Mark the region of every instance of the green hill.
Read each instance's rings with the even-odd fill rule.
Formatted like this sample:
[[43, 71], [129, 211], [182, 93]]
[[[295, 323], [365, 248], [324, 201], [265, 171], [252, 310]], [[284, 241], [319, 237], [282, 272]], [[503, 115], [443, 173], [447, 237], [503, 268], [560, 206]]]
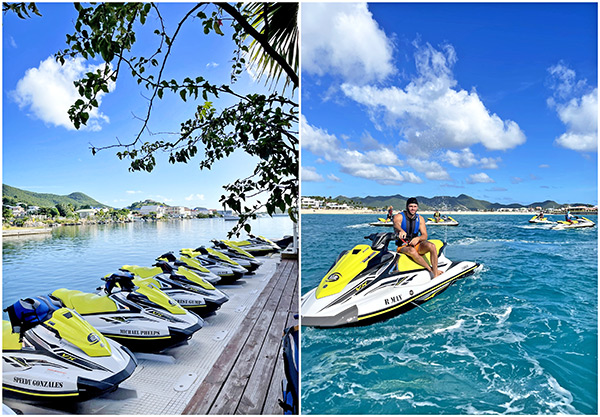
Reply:
[[[544, 209], [552, 209], [561, 207], [566, 205], [549, 200], [542, 202], [536, 202], [526, 205], [522, 205], [517, 203], [509, 204], [492, 203], [484, 200], [479, 200], [464, 194], [462, 194], [457, 197], [445, 196], [438, 196], [430, 198], [422, 196], [417, 196], [419, 203], [419, 209], [428, 211], [437, 209], [440, 210], [463, 211], [494, 210], [502, 208], [520, 208], [527, 207], [531, 208], [540, 207]], [[340, 196], [334, 197], [337, 201], [349, 203], [352, 202], [360, 204], [365, 207], [369, 207], [386, 208], [391, 206], [399, 210], [405, 208], [407, 197], [397, 194], [398, 195], [386, 196], [350, 197]]]
[[104, 204], [103, 204], [81, 192], [75, 192], [65, 196], [47, 193], [39, 193], [23, 190], [4, 184], [2, 185], [3, 195], [3, 204], [5, 201], [9, 204], [23, 203], [30, 205], [41, 207], [53, 207], [60, 203], [65, 204], [71, 203], [76, 208], [86, 205], [94, 207], [110, 207]]
[[128, 209], [133, 210], [141, 208], [143, 206], [147, 206], [158, 205], [166, 207], [170, 207], [167, 204], [148, 199], [146, 200], [132, 203], [131, 205], [127, 207]]

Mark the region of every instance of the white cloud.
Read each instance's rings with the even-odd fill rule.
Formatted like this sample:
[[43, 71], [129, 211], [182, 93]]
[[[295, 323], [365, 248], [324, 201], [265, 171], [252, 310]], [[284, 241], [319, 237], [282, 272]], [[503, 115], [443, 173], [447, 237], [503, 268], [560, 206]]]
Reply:
[[523, 178], [519, 177], [512, 177], [511, 179], [511, 183], [516, 184], [522, 183], [524, 180]]
[[483, 183], [492, 183], [496, 182], [485, 173], [476, 173], [478, 174], [473, 174], [468, 177], [466, 181], [466, 182], [470, 184]]
[[384, 32], [373, 18], [369, 11], [366, 3], [304, 3], [302, 7], [302, 70], [307, 73], [322, 75], [329, 73], [340, 75], [346, 80], [361, 83], [384, 79], [395, 71], [392, 61], [393, 45]]
[[12, 36], [10, 36], [9, 41], [10, 41], [10, 45], [14, 48], [18, 48], [17, 44], [16, 43], [16, 42]]
[[328, 174], [327, 177], [329, 180], [336, 182], [341, 182], [341, 179], [333, 174]]
[[128, 194], [138, 194], [142, 193], [142, 191], [138, 191], [128, 190], [125, 192]]
[[206, 64], [206, 68], [215, 68], [219, 66], [219, 64], [215, 62], [211, 62]]
[[204, 201], [205, 199], [205, 195], [203, 194], [192, 194], [186, 197], [185, 198], [186, 201]]
[[[16, 89], [10, 93], [21, 109], [27, 108], [32, 116], [55, 126], [61, 126], [69, 130], [76, 130], [68, 116], [68, 110], [80, 97], [73, 82], [83, 77], [84, 73], [96, 71], [101, 66], [85, 65], [86, 61], [81, 58], [66, 61], [64, 65], [58, 64], [52, 56], [40, 63], [39, 68], [31, 68], [27, 70], [23, 78], [18, 81]], [[101, 122], [109, 123], [109, 118], [96, 109], [90, 111], [90, 117], [84, 129], [95, 131], [101, 130]], [[99, 93], [96, 99], [100, 105], [104, 93]], [[110, 86], [110, 90], [114, 89], [114, 84]]]
[[301, 179], [302, 181], [311, 182], [323, 182], [324, 180], [323, 176], [317, 173], [315, 167], [307, 166], [302, 166], [301, 169]]
[[539, 165], [539, 168], [550, 168], [550, 165], [546, 164], [543, 164]]
[[311, 126], [303, 115], [301, 117], [302, 148], [327, 161], [337, 163], [341, 166], [340, 171], [350, 175], [375, 181], [382, 184], [395, 184], [403, 182], [419, 183], [423, 180], [410, 171], [399, 171], [394, 167], [405, 165], [395, 154], [392, 150], [382, 145], [378, 148], [363, 153], [346, 147], [333, 135], [322, 129]]
[[564, 104], [557, 105], [556, 108], [560, 120], [566, 125], [567, 131], [555, 140], [557, 144], [568, 149], [585, 152], [595, 152], [598, 148], [598, 102], [597, 89], [595, 89], [589, 94], [585, 95], [578, 99], [574, 98]]
[[373, 122], [378, 126], [386, 125], [400, 128], [400, 132], [405, 139], [399, 145], [404, 153], [423, 158], [439, 149], [462, 149], [478, 143], [491, 150], [506, 150], [524, 143], [526, 139], [524, 134], [516, 123], [510, 120], [503, 121], [498, 115], [490, 113], [474, 90], [470, 92], [456, 88], [457, 82], [453, 77], [452, 68], [457, 58], [452, 45], [445, 45], [440, 52], [430, 45], [420, 46], [415, 43], [416, 51], [415, 58], [418, 75], [404, 89], [397, 87], [380, 88], [373, 86], [359, 86], [348, 83], [342, 85], [342, 91], [349, 97], [366, 106]]
[[466, 168], [477, 165], [485, 169], [497, 169], [501, 158], [491, 158], [485, 157], [478, 159], [474, 153], [468, 148], [466, 148], [459, 152], [455, 152], [450, 150], [446, 151], [442, 158], [454, 166], [460, 168]]
[[432, 180], [449, 180], [452, 178], [450, 176], [440, 164], [436, 162], [423, 160], [416, 158], [409, 158], [407, 161], [408, 165], [409, 165], [418, 172], [425, 173], [426, 178]]
[[555, 143], [565, 148], [582, 152], [596, 152], [598, 148], [598, 93], [597, 88], [592, 89], [587, 83], [587, 79], [577, 80], [576, 72], [561, 61], [548, 69], [550, 76], [550, 85], [553, 95], [547, 101], [548, 105], [556, 110], [559, 118], [566, 127], [566, 132], [556, 138]]
[[557, 64], [547, 69], [551, 77], [550, 80], [550, 87], [553, 91], [554, 96], [561, 99], [567, 99], [575, 94], [580, 94], [581, 91], [586, 88], [587, 84], [586, 80], [576, 80], [576, 72], [570, 68], [562, 61]]

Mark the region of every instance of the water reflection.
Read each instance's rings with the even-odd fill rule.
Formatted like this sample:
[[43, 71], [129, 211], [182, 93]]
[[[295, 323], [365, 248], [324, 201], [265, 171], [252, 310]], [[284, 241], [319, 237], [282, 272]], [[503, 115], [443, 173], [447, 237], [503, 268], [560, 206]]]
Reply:
[[[126, 264], [148, 266], [154, 263], [157, 256], [168, 251], [178, 252], [182, 248], [195, 248], [202, 245], [211, 246], [210, 240], [216, 238], [224, 238], [233, 225], [220, 219], [195, 219], [158, 222], [142, 222], [85, 226], [68, 226], [56, 228], [51, 235], [33, 235], [16, 238], [3, 239], [3, 306], [5, 307], [20, 298], [45, 294], [62, 287], [91, 292], [102, 283], [100, 278]], [[292, 234], [293, 224], [287, 216], [286, 217], [263, 218], [252, 221], [253, 233], [271, 238], [276, 238]]]

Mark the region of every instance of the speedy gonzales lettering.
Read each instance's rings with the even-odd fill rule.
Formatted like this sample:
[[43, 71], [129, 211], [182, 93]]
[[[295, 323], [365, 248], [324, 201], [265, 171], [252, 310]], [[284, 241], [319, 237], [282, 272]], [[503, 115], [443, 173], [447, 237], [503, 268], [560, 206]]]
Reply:
[[16, 383], [24, 385], [28, 385], [32, 386], [48, 388], [63, 388], [63, 382], [54, 381], [40, 380], [18, 377], [14, 377], [13, 380]]

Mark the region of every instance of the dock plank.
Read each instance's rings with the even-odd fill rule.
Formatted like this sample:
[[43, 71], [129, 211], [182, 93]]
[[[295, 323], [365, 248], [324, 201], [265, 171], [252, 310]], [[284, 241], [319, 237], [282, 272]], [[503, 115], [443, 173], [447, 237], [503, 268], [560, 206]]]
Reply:
[[[260, 350], [264, 344], [266, 335], [280, 303], [280, 297], [284, 290], [287, 279], [287, 274], [283, 273], [279, 278], [263, 309], [236, 362], [230, 375], [210, 410], [210, 414], [216, 414], [223, 415], [236, 413], [238, 405], [242, 398], [243, 392], [249, 381], [252, 370], [255, 364], [258, 359]], [[288, 268], [287, 264], [284, 268]]]
[[[260, 414], [269, 415], [282, 414], [282, 410], [279, 404], [279, 400], [282, 399], [282, 381], [285, 377], [283, 357], [283, 346], [281, 341], [278, 348], [277, 359], [275, 364], [275, 368], [271, 377], [268, 390], [263, 408]], [[284, 327], [287, 328], [298, 324], [298, 320], [295, 316], [298, 312], [298, 287], [297, 284], [292, 295], [292, 304], [288, 313], [286, 323]]]
[[236, 335], [234, 335], [223, 351], [221, 355], [205, 378], [200, 386], [184, 410], [182, 414], [199, 414], [204, 415], [208, 413], [223, 384], [227, 379], [234, 364], [234, 360], [238, 355], [261, 312], [263, 307], [274, 288], [276, 283], [284, 270], [279, 265], [275, 272], [256, 301], [250, 309], [242, 322]]
[[[281, 356], [281, 334], [293, 314], [297, 313], [298, 299], [298, 260], [284, 260], [280, 262], [273, 275], [231, 339], [213, 367], [204, 379], [195, 394], [185, 408], [182, 414], [258, 414], [269, 409], [268, 413], [282, 414], [276, 399], [274, 408], [267, 401], [272, 401], [275, 390], [280, 398], [281, 375], [275, 388], [270, 386], [276, 381], [276, 371], [283, 368], [278, 365], [283, 362]], [[258, 389], [253, 386], [258, 383], [265, 386]]]
[[292, 302], [293, 288], [298, 282], [291, 274], [285, 284], [285, 287], [267, 333], [251, 374], [246, 388], [243, 394], [236, 414], [260, 414], [263, 408], [267, 395], [273, 373], [277, 362], [282, 361], [278, 355], [280, 351], [282, 334], [286, 324], [289, 311]]

